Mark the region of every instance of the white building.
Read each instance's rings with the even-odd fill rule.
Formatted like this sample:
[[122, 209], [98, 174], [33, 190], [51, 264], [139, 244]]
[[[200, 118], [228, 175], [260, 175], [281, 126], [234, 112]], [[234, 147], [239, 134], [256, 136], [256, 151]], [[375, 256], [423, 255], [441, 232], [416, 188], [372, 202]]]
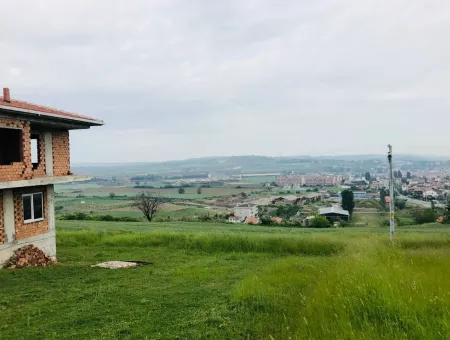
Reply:
[[258, 208], [256, 205], [250, 204], [245, 204], [241, 205], [237, 205], [234, 209], [233, 217], [232, 215], [229, 219], [229, 222], [236, 223], [243, 223], [246, 219], [248, 217], [256, 217], [258, 213]]

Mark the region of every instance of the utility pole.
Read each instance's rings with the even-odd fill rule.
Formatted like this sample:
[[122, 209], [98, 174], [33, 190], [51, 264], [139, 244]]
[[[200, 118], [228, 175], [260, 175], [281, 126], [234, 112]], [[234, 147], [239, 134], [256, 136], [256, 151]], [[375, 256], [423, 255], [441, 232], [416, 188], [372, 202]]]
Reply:
[[394, 236], [395, 230], [395, 215], [394, 208], [395, 210], [394, 191], [394, 180], [393, 176], [392, 157], [392, 147], [389, 143], [388, 147], [388, 151], [389, 173], [389, 182], [390, 200], [389, 204], [390, 216], [389, 221], [390, 219], [390, 240], [392, 241]]

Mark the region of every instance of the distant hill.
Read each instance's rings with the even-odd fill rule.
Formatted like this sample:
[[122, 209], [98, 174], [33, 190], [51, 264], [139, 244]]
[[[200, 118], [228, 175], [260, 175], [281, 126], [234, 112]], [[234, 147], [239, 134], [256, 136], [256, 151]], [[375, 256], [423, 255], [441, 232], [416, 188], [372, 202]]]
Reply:
[[[151, 174], [176, 176], [200, 173], [210, 173], [214, 175], [233, 175], [257, 173], [316, 173], [361, 174], [366, 171], [377, 172], [384, 172], [387, 165], [385, 155], [346, 155], [342, 156], [300, 156], [282, 157], [248, 156], [210, 157], [160, 162], [85, 164], [74, 164], [73, 169], [75, 173], [93, 176], [130, 176]], [[399, 155], [394, 158], [396, 167], [403, 170], [450, 169], [450, 162], [447, 158]]]

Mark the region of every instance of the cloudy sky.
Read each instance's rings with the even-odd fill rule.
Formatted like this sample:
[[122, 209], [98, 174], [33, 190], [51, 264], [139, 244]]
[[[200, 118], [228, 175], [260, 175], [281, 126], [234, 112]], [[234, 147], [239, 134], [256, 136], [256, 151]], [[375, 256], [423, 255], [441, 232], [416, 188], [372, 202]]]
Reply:
[[95, 116], [107, 122], [104, 127], [72, 132], [73, 162], [155, 161], [217, 155], [304, 155], [385, 153], [387, 143], [392, 143], [398, 153], [450, 155], [450, 0], [340, 0], [244, 1], [182, 0], [178, 1], [50, 0], [15, 0], [1, 2], [2, 18], [0, 22], [0, 86], [9, 86], [13, 97]]

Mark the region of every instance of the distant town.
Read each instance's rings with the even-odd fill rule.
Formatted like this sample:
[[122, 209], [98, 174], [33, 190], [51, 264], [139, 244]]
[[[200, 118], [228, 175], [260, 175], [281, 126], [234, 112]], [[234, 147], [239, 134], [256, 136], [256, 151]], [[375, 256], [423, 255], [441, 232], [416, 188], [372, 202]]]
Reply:
[[[57, 191], [60, 208], [57, 213], [60, 218], [71, 218], [71, 213], [81, 211], [89, 215], [102, 210], [108, 210], [109, 214], [130, 218], [140, 218], [131, 201], [135, 195], [144, 192], [154, 196], [160, 196], [163, 202], [155, 215], [156, 221], [213, 219], [233, 223], [293, 225], [308, 227], [327, 223], [333, 225], [344, 225], [350, 222], [353, 212], [343, 208], [342, 192], [351, 192], [352, 198], [357, 204], [356, 211], [360, 214], [383, 214], [389, 203], [387, 159], [383, 156], [307, 157], [277, 158], [252, 156], [196, 159], [161, 163], [121, 164], [110, 168], [106, 165], [98, 166], [78, 166], [76, 171], [94, 177], [91, 181], [82, 185], [60, 186]], [[394, 162], [395, 205], [399, 210], [406, 206], [412, 209], [444, 208], [450, 196], [450, 164], [447, 160], [421, 159], [415, 157], [399, 156]], [[110, 202], [91, 199], [103, 195], [114, 200]], [[122, 199], [115, 212], [118, 198]], [[364, 223], [354, 219], [353, 224]], [[375, 207], [372, 202], [380, 202]]]

